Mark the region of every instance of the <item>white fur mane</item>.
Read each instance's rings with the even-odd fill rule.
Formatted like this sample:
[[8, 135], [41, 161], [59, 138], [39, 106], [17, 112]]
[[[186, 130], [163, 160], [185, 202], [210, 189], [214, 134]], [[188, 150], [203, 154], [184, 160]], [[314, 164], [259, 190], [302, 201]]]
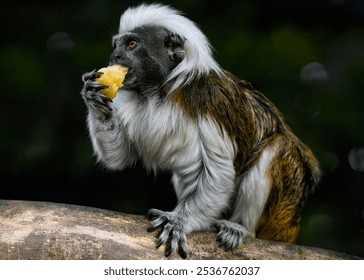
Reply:
[[222, 70], [213, 57], [210, 44], [205, 36], [194, 22], [185, 17], [178, 11], [167, 6], [156, 4], [142, 4], [136, 7], [128, 8], [122, 15], [120, 19], [119, 32], [120, 34], [131, 31], [136, 28], [145, 25], [155, 25], [163, 27], [187, 40], [184, 45], [185, 53], [185, 57], [181, 63], [175, 68], [167, 80], [170, 81], [174, 80], [172, 91], [183, 85], [188, 83], [195, 78], [207, 74], [213, 71], [222, 75]]

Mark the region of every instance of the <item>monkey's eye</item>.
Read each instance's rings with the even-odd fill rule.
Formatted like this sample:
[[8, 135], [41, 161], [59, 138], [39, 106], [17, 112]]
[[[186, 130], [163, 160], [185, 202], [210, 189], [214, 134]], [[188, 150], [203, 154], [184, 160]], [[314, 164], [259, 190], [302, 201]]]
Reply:
[[137, 42], [135, 41], [130, 41], [128, 44], [128, 48], [131, 49], [135, 49], [136, 45], [137, 47]]

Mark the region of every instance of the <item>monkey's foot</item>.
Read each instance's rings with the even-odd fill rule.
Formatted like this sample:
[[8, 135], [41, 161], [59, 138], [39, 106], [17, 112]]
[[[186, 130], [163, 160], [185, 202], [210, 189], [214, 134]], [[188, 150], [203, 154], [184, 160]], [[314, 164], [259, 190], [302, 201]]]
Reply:
[[221, 244], [223, 246], [227, 249], [233, 249], [243, 243], [244, 239], [249, 233], [247, 229], [243, 226], [237, 223], [232, 222], [225, 220], [219, 220], [214, 223], [213, 227], [217, 230], [218, 234], [217, 235], [217, 239]]
[[146, 217], [151, 221], [149, 226], [148, 231], [151, 232], [155, 230], [160, 229], [156, 245], [156, 248], [158, 248], [165, 243], [165, 256], [168, 257], [173, 251], [177, 252], [184, 260], [187, 256], [187, 237], [184, 228], [183, 224], [183, 220], [177, 216], [177, 213], [171, 212], [165, 212], [160, 210], [154, 209], [150, 209], [147, 214]]

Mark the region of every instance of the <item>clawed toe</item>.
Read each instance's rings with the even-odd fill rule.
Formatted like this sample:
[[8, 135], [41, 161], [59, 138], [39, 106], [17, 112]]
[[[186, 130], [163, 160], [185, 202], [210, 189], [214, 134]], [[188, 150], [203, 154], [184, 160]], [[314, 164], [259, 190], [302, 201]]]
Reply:
[[220, 246], [222, 246], [229, 250], [234, 248], [242, 244], [244, 240], [245, 236], [247, 236], [249, 233], [242, 225], [224, 220], [216, 222], [213, 226], [213, 228], [218, 232], [217, 235], [216, 239], [219, 243], [220, 241]]
[[100, 78], [103, 73], [102, 72], [98, 72], [95, 68], [93, 71], [86, 73], [83, 75], [82, 76], [82, 80], [83, 82], [92, 81], [98, 78]]

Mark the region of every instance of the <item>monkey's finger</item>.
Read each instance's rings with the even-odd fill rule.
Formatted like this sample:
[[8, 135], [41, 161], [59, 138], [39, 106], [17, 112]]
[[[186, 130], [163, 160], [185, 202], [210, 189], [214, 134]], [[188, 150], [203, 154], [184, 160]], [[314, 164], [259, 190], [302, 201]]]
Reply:
[[243, 239], [242, 238], [239, 234], [234, 234], [234, 237], [231, 242], [231, 247], [232, 249], [235, 248], [241, 244], [242, 244]]
[[235, 231], [234, 234], [235, 239], [236, 243], [235, 245], [234, 243], [234, 247], [236, 247], [242, 244], [244, 239], [244, 233], [240, 231]]
[[96, 69], [92, 70], [94, 71], [88, 72], [82, 75], [82, 81], [85, 82], [91, 79], [92, 81], [92, 76], [93, 78], [95, 71], [96, 73]]
[[228, 234], [226, 231], [222, 230], [223, 231], [219, 231], [217, 234], [216, 240], [217, 239], [219, 241], [225, 240], [227, 238]]
[[156, 245], [157, 250], [160, 246], [164, 244], [164, 242], [163, 242], [158, 239], [157, 238]]
[[151, 225], [147, 228], [147, 232], [153, 232], [157, 230], [157, 229], [161, 227], [162, 226], [156, 225], [158, 226]]
[[149, 209], [145, 217], [150, 220], [152, 220], [162, 216], [166, 216], [164, 212], [160, 210], [152, 208], [153, 209]]
[[217, 234], [216, 241], [218, 241], [220, 243], [219, 247], [224, 247], [226, 248], [228, 240], [229, 240], [230, 236], [231, 235], [227, 232], [225, 231], [221, 231]]
[[110, 108], [109, 103], [112, 103], [112, 100], [108, 97], [101, 93], [92, 91], [83, 91], [82, 93], [83, 99], [88, 103], [86, 104], [92, 105], [97, 108], [100, 107], [104, 107], [108, 110], [106, 111], [111, 111], [111, 106]]
[[169, 240], [171, 235], [173, 231], [173, 225], [171, 225], [171, 224], [167, 222], [163, 227], [163, 229], [160, 234], [159, 237], [160, 242], [165, 243]]
[[112, 99], [111, 99], [107, 96], [103, 94], [99, 93], [93, 93], [95, 94], [91, 94], [92, 98], [92, 101], [95, 102], [99, 103], [100, 105], [104, 105], [110, 102], [111, 103], [113, 102]]
[[95, 72], [93, 72], [94, 78], [94, 79], [99, 78], [105, 73], [97, 71]]
[[177, 238], [175, 233], [174, 232], [171, 234], [170, 243], [169, 241], [170, 245], [170, 246], [168, 254], [169, 255], [172, 253], [170, 252], [176, 251], [178, 250], [178, 246], [179, 240]]
[[104, 73], [100, 72], [98, 72], [95, 68], [93, 71], [86, 73], [82, 76], [82, 81], [85, 82], [91, 80], [95, 80], [97, 78], [102, 77], [100, 76]]
[[187, 257], [187, 252], [186, 248], [180, 247], [178, 249], [178, 254], [182, 257], [180, 258], [186, 259]]
[[147, 232], [154, 232], [157, 228], [150, 226], [147, 228]]
[[152, 232], [160, 228], [163, 228], [168, 222], [168, 220], [162, 218], [158, 218], [158, 219], [153, 220], [150, 222], [150, 226], [147, 229], [148, 232]]
[[216, 240], [220, 243], [219, 247], [225, 247], [225, 249], [229, 250], [233, 249], [243, 243], [244, 232], [239, 230], [234, 230], [230, 228], [226, 228], [225, 230], [218, 232]]
[[157, 228], [162, 227], [169, 221], [167, 220], [163, 217], [158, 217], [160, 218], [155, 219], [150, 222], [150, 227]]
[[169, 243], [166, 243], [165, 252], [165, 257], [168, 257], [172, 254], [173, 250], [172, 245], [169, 241]]
[[98, 82], [92, 81], [86, 81], [84, 87], [87, 91], [100, 91], [104, 89], [109, 88], [109, 86]]
[[225, 247], [225, 248], [230, 250], [234, 248], [235, 238], [233, 234], [231, 233], [229, 233], [223, 243]]
[[167, 257], [174, 251], [178, 253], [179, 254], [181, 258], [185, 259], [187, 256], [187, 239], [186, 235], [183, 231], [173, 229], [170, 234], [170, 238], [166, 244], [169, 245], [166, 247], [165, 256]]
[[169, 244], [171, 239], [171, 237], [173, 230], [173, 225], [169, 224], [167, 220], [160, 225], [160, 227], [163, 227], [163, 231], [162, 229], [157, 236], [157, 246], [155, 247], [159, 248], [162, 244]]
[[186, 259], [187, 257], [187, 239], [186, 235], [183, 235], [179, 241], [178, 244], [178, 254], [182, 257], [180, 258]]
[[171, 236], [170, 240], [166, 243], [165, 254], [166, 257], [169, 257], [172, 253], [173, 251], [177, 251], [178, 247], [178, 242], [176, 238], [174, 237], [172, 237], [173, 234], [171, 234]]

